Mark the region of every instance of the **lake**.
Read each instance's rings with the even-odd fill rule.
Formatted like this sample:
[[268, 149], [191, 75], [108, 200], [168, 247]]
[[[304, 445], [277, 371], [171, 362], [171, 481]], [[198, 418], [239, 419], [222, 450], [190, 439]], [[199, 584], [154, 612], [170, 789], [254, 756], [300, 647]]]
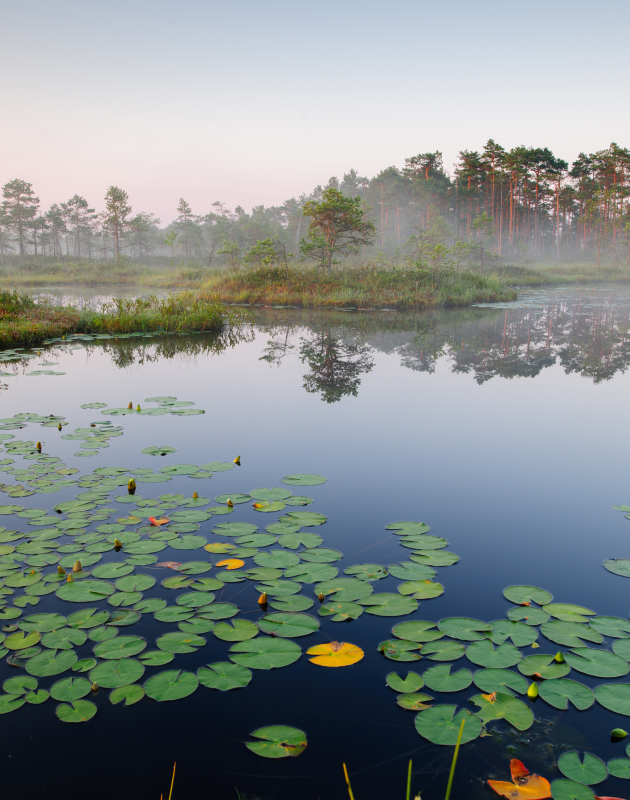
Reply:
[[[156, 563], [206, 561], [209, 567], [197, 577], [214, 579], [221, 559], [242, 556], [243, 567], [224, 571], [214, 602], [238, 606], [238, 620], [260, 621], [260, 578], [229, 574], [270, 568], [275, 550], [278, 569], [291, 572], [305, 546], [253, 545], [211, 532], [217, 525], [236, 522], [264, 528], [303, 512], [326, 515], [325, 525], [307, 516], [300, 531], [324, 539], [300, 565], [336, 568], [341, 579], [352, 566], [410, 564], [434, 570], [444, 593], [434, 598], [403, 601], [400, 615], [378, 616], [366, 596], [347, 600], [364, 612], [344, 622], [320, 615], [314, 580], [294, 589], [270, 576], [270, 603], [303, 596], [315, 603], [299, 612], [320, 625], [302, 637], [262, 633], [254, 640], [291, 641], [303, 650], [299, 659], [279, 669], [252, 668], [248, 686], [222, 692], [202, 685], [175, 703], [145, 697], [133, 705], [111, 704], [106, 687], [85, 696], [98, 713], [84, 724], [66, 724], [56, 717], [57, 700], [25, 704], [3, 717], [1, 759], [4, 796], [12, 798], [64, 798], [77, 790], [93, 799], [167, 797], [174, 763], [178, 762], [172, 798], [340, 800], [347, 797], [342, 762], [348, 767], [355, 800], [405, 797], [408, 760], [413, 759], [412, 797], [443, 798], [454, 749], [419, 736], [414, 724], [417, 711], [401, 708], [385, 677], [452, 664], [452, 671], [481, 669], [460, 652], [446, 661], [378, 652], [396, 623], [465, 617], [487, 623], [508, 618], [504, 587], [526, 584], [549, 591], [555, 604], [577, 604], [601, 617], [628, 619], [630, 582], [602, 567], [605, 559], [630, 558], [630, 521], [612, 507], [629, 503], [630, 291], [611, 286], [527, 291], [514, 304], [409, 314], [390, 311], [344, 312], [248, 308], [249, 320], [233, 335], [73, 339], [0, 356], [1, 433], [5, 450], [15, 441], [31, 442], [4, 467], [31, 471], [4, 478], [2, 503], [47, 511], [49, 518], [39, 528], [38, 547], [23, 538], [5, 541], [19, 550], [1, 557], [5, 587], [18, 575], [54, 575], [59, 559], [81, 559], [90, 571], [137, 553], [133, 574], [156, 578], [142, 599], [163, 598], [170, 608], [190, 587], [166, 588], [161, 582], [186, 573], [149, 562], [133, 543], [159, 541]], [[551, 780], [564, 778], [555, 765], [563, 751], [589, 751], [605, 762], [625, 756], [626, 742], [610, 742], [610, 731], [630, 722], [597, 702], [583, 712], [514, 694], [534, 713], [535, 723], [522, 732], [503, 720], [489, 722], [485, 734], [461, 746], [452, 797], [491, 798], [486, 779], [509, 780], [510, 757]], [[177, 541], [192, 535], [239, 548], [234, 555], [168, 545], [168, 524], [147, 532], [147, 519], [115, 522], [132, 515], [137, 501], [195, 492], [209, 501], [181, 520]], [[206, 631], [190, 652], [176, 653], [168, 666], [146, 664], [139, 686], [166, 669], [193, 673], [208, 664], [228, 662], [234, 644]], [[306, 733], [308, 746], [297, 758], [266, 759], [245, 747], [253, 730], [272, 725], [288, 725]], [[96, 593], [92, 602], [71, 602], [51, 591], [2, 622], [8, 628], [32, 614], [71, 614], [89, 606], [114, 614], [134, 606], [123, 598], [118, 608]], [[310, 662], [306, 649], [330, 642], [349, 642], [365, 651], [360, 662], [331, 670]], [[156, 639], [203, 615], [163, 621], [143, 610], [134, 625], [117, 627], [118, 636], [143, 637], [154, 652]], [[253, 507], [249, 492], [269, 486], [313, 499], [308, 505], [287, 505], [270, 514]], [[38, 440], [45, 454], [80, 472], [62, 476], [69, 482], [105, 467], [120, 470], [52, 491], [44, 473], [53, 464], [32, 450]], [[411, 526], [406, 550], [397, 531], [385, 526], [401, 521], [424, 522], [460, 560], [439, 567], [440, 544], [412, 544], [425, 529]], [[456, 692], [421, 688], [439, 703], [480, 711], [469, 699], [482, 693], [474, 683]], [[600, 677], [567, 667], [568, 678], [590, 688], [627, 681], [624, 674]], [[401, 580], [392, 574], [373, 580], [359, 574], [374, 594], [399, 595]], [[572, 650], [538, 632], [537, 648], [518, 646], [524, 657]], [[51, 509], [87, 491], [109, 511], [66, 507], [62, 516]], [[33, 535], [35, 517], [18, 512], [0, 518], [4, 528]], [[590, 651], [609, 650], [629, 633], [605, 630], [602, 641], [587, 640]], [[9, 419], [23, 414], [65, 417], [63, 429], [22, 418], [18, 429]], [[623, 797], [629, 784], [611, 776], [594, 792]], [[91, 675], [70, 670], [36, 678], [48, 692], [57, 681]], [[93, 658], [97, 640], [63, 646], [80, 660]], [[0, 664], [0, 680], [27, 675], [26, 667], [7, 664], [8, 653]], [[283, 476], [322, 475], [327, 481], [313, 485], [282, 483]], [[107, 549], [116, 530], [96, 531], [103, 525], [120, 524], [123, 548]], [[166, 413], [108, 415], [130, 404]], [[198, 507], [176, 502], [161, 510], [165, 517]], [[195, 467], [224, 463], [208, 477], [193, 478]], [[133, 503], [124, 502], [130, 475], [138, 481]], [[224, 497], [240, 493], [248, 497], [230, 511]], [[42, 466], [43, 483], [30, 487], [34, 464]], [[447, 634], [440, 641], [470, 646], [471, 640]], [[176, 449], [164, 456], [141, 453], [148, 447]], [[572, 610], [567, 623], [594, 628]], [[150, 470], [170, 479], [142, 482]], [[158, 472], [173, 465], [191, 465], [188, 471]], [[4, 611], [26, 590], [16, 586]], [[56, 531], [57, 552], [42, 531]], [[47, 565], [25, 560], [50, 555]], [[471, 638], [489, 641], [482, 630]]]

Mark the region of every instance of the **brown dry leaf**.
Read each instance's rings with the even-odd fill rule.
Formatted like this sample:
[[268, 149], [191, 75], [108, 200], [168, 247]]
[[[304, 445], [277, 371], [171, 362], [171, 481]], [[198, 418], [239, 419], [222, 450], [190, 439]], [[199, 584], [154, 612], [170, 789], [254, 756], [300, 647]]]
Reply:
[[154, 526], [161, 526], [171, 521], [167, 518], [163, 518], [157, 519], [154, 517], [149, 517], [149, 522]]
[[498, 794], [512, 800], [544, 800], [551, 797], [550, 783], [544, 778], [536, 774], [530, 774], [524, 764], [515, 758], [509, 762], [513, 783], [487, 780], [488, 785]]
[[168, 561], [164, 561], [166, 562], [160, 562], [155, 564], [156, 567], [164, 567], [177, 570], [177, 569], [181, 564], [183, 562]]
[[239, 569], [240, 567], [244, 566], [244, 561], [239, 559], [233, 558], [235, 559], [226, 559], [221, 561], [216, 564], [217, 567], [225, 566], [227, 570]]
[[341, 667], [351, 665], [356, 663], [362, 659], [365, 652], [355, 645], [348, 643], [334, 641], [327, 644], [322, 644], [314, 646], [307, 650], [307, 654], [316, 656], [308, 660], [315, 664], [328, 667]]
[[492, 703], [496, 702], [496, 692], [492, 692], [491, 694], [482, 695], [482, 698], [488, 702]]

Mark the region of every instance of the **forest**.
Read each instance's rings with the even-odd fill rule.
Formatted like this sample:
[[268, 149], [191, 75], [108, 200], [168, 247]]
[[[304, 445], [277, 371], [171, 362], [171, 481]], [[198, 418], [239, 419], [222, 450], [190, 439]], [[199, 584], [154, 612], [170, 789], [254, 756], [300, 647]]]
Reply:
[[165, 224], [151, 212], [133, 210], [126, 190], [111, 185], [104, 199], [104, 210], [98, 214], [91, 201], [78, 195], [43, 210], [32, 184], [18, 178], [4, 184], [0, 209], [0, 259], [3, 264], [31, 260], [111, 260], [128, 259], [147, 264], [190, 264], [237, 269], [242, 265], [260, 265], [264, 252], [259, 243], [270, 240], [284, 259], [310, 260], [303, 246], [310, 222], [304, 212], [306, 204], [320, 202], [326, 190], [335, 189], [347, 197], [359, 198], [363, 219], [374, 226], [374, 236], [345, 258], [350, 265], [392, 266], [422, 263], [434, 270], [443, 267], [488, 271], [502, 264], [523, 266], [564, 262], [630, 265], [630, 150], [614, 143], [597, 153], [581, 153], [571, 165], [548, 149], [521, 146], [507, 150], [490, 138], [481, 152], [462, 150], [451, 173], [445, 167], [440, 151], [422, 153], [406, 159], [403, 167], [391, 166], [369, 180], [353, 170], [279, 206], [255, 206], [249, 214], [239, 205], [233, 211], [218, 200], [205, 209], [194, 209], [181, 197], [172, 222]]

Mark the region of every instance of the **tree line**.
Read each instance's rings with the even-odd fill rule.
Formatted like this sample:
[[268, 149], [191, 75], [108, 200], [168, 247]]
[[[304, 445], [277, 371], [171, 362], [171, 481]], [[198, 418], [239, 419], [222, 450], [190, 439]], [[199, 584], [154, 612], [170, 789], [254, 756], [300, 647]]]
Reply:
[[[581, 153], [571, 165], [548, 149], [520, 146], [507, 150], [490, 138], [481, 152], [462, 150], [451, 173], [444, 169], [442, 152], [422, 153], [406, 159], [403, 167], [391, 166], [369, 180], [353, 170], [279, 206], [255, 206], [249, 214], [239, 205], [233, 211], [217, 200], [204, 215], [195, 212], [184, 198], [179, 201], [174, 222], [163, 227], [154, 213], [133, 211], [126, 191], [114, 185], [107, 190], [103, 211], [99, 213], [79, 194], [42, 212], [31, 183], [15, 178], [3, 186], [0, 207], [0, 256], [103, 259], [126, 257], [149, 261], [166, 255], [172, 263], [195, 261], [205, 265], [284, 264], [299, 257], [330, 267], [338, 255], [359, 263], [423, 263], [431, 267], [490, 267], [502, 262], [526, 264], [535, 261], [585, 259], [630, 264], [630, 151], [615, 144], [595, 153]], [[346, 232], [336, 236], [325, 233], [324, 208], [329, 220], [345, 215]]]

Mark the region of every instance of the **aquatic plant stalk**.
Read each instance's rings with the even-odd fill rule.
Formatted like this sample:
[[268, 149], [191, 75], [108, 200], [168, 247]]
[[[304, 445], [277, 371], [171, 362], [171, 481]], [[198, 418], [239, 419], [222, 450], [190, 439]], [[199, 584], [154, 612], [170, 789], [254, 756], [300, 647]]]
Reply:
[[410, 800], [411, 788], [412, 765], [412, 760], [409, 761], [408, 774], [407, 785], [406, 800]]
[[345, 763], [343, 763], [343, 768], [344, 772], [350, 800], [354, 800], [353, 792], [352, 791], [348, 773]]
[[171, 800], [174, 782], [176, 766], [176, 762], [175, 761], [174, 766], [172, 780], [169, 795], [169, 800]]
[[465, 717], [464, 717], [461, 724], [455, 749], [454, 753], [446, 791], [445, 800], [449, 800], [451, 791], [458, 754], [464, 727], [465, 723]]

